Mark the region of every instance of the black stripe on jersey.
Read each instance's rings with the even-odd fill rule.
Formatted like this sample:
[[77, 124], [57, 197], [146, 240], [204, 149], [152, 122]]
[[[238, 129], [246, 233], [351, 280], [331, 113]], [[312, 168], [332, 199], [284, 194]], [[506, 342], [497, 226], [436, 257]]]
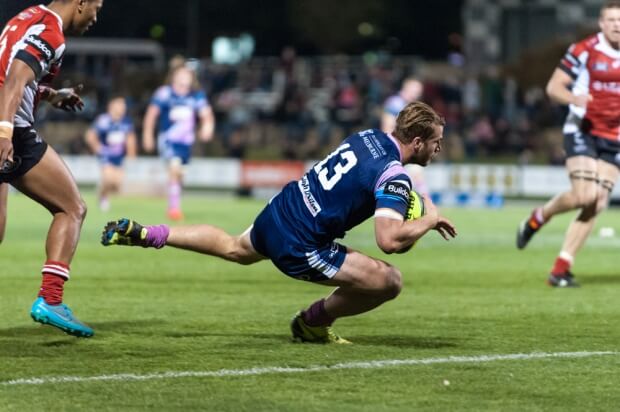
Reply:
[[558, 65], [558, 68], [568, 74], [573, 80], [577, 78], [577, 74], [574, 73], [572, 69], [562, 62]]
[[24, 40], [25, 43], [33, 47], [41, 53], [45, 58], [45, 62], [49, 63], [55, 55], [55, 51], [53, 47], [46, 41], [37, 35], [28, 35]]
[[577, 66], [581, 66], [581, 63], [578, 58], [570, 53], [566, 53], [564, 56], [564, 58], [574, 65]]
[[42, 72], [42, 69], [38, 59], [36, 57], [24, 50], [20, 50], [16, 53], [15, 58], [20, 60], [27, 64], [34, 72], [37, 79], [39, 78]]

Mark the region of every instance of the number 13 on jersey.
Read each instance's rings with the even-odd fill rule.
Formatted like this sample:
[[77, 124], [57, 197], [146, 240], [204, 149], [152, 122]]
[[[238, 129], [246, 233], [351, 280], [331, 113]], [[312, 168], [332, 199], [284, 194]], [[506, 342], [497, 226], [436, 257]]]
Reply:
[[[350, 143], [346, 143], [340, 146], [323, 160], [315, 165], [314, 169], [323, 188], [328, 191], [332, 189], [341, 179], [343, 175], [350, 171], [357, 163], [357, 158], [352, 150], [346, 150], [350, 148]], [[339, 158], [334, 159], [338, 154]], [[327, 177], [330, 173], [331, 168], [331, 176]]]

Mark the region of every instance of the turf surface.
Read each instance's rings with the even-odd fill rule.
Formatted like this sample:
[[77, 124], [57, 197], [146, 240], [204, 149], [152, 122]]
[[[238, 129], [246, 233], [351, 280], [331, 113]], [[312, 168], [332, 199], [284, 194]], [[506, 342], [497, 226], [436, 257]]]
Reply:
[[[296, 311], [329, 292], [327, 288], [288, 279], [267, 262], [247, 267], [169, 248], [158, 251], [138, 248], [103, 248], [99, 243], [100, 229], [109, 218], [128, 216], [147, 224], [163, 222], [164, 200], [131, 198], [115, 200], [108, 215], [96, 210], [93, 195], [86, 196], [90, 209], [64, 298], [78, 316], [96, 329], [96, 336], [88, 340], [74, 338], [32, 322], [27, 314], [40, 282], [39, 270], [44, 259], [43, 244], [50, 218], [41, 207], [20, 195], [10, 196], [9, 225], [0, 256], [0, 411], [78, 410], [356, 410], [618, 410], [620, 403], [620, 354], [574, 358], [549, 358], [456, 362], [290, 372], [276, 371], [247, 374], [249, 369], [274, 367], [305, 368], [356, 362], [539, 353], [617, 351], [620, 338], [618, 292], [620, 285], [618, 262], [619, 238], [598, 238], [598, 227], [610, 226], [620, 230], [620, 212], [611, 209], [601, 217], [594, 234], [576, 262], [575, 271], [583, 287], [575, 290], [556, 290], [543, 285], [570, 216], [552, 221], [524, 252], [513, 248], [516, 223], [529, 212], [525, 206], [509, 206], [501, 210], [452, 209], [444, 211], [458, 227], [460, 238], [448, 243], [432, 232], [405, 255], [383, 256], [375, 245], [371, 224], [362, 225], [347, 236], [346, 244], [396, 264], [404, 272], [405, 286], [399, 298], [367, 314], [337, 321], [336, 331], [356, 344], [344, 347], [292, 344], [289, 339], [288, 321]], [[227, 198], [193, 196], [185, 198], [186, 223], [214, 223], [235, 233], [245, 230], [265, 202]], [[120, 374], [145, 375], [164, 372], [206, 372], [206, 376], [172, 376], [155, 379], [133, 380], [128, 376], [101, 381], [101, 377]], [[96, 380], [31, 384], [7, 384], [10, 380], [63, 377], [100, 377]], [[208, 375], [218, 370], [236, 370], [232, 377]]]

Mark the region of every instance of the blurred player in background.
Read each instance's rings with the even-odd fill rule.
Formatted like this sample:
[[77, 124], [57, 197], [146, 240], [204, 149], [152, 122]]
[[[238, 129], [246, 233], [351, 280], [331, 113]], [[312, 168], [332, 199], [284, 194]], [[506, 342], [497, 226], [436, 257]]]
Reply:
[[576, 219], [569, 225], [561, 251], [556, 259], [547, 281], [549, 285], [556, 287], [573, 287], [578, 286], [571, 271], [575, 256], [585, 242], [594, 225], [596, 216], [607, 206], [611, 193], [619, 175], [620, 159], [620, 122], [618, 121], [620, 110], [620, 0], [606, 2], [600, 10], [599, 25], [601, 31], [571, 46], [552, 75], [547, 86], [548, 97], [561, 104], [569, 105], [570, 109], [564, 128], [564, 147], [566, 154], [566, 167], [571, 184], [571, 190], [557, 195], [541, 207], [534, 209], [530, 217], [522, 222], [517, 232], [517, 246], [520, 250], [525, 247], [536, 232], [554, 216], [575, 209], [580, 209]]
[[70, 172], [55, 150], [45, 142], [33, 127], [35, 107], [40, 100], [47, 100], [54, 107], [69, 111], [82, 110], [83, 103], [77, 93], [82, 87], [57, 90], [42, 85], [50, 83], [58, 73], [65, 52], [65, 34], [80, 35], [96, 22], [98, 12], [104, 0], [54, 0], [47, 7], [41, 6], [28, 8], [9, 21], [0, 35], [0, 182], [6, 191], [7, 182], [49, 210], [53, 217], [46, 241], [46, 261], [42, 270], [43, 278], [40, 290], [31, 310], [31, 316], [35, 321], [55, 326], [72, 335], [86, 337], [93, 336], [93, 330], [79, 321], [62, 301], [65, 281], [69, 280], [69, 266], [76, 250], [82, 224], [86, 214], [86, 207]]
[[155, 131], [158, 130], [157, 140], [160, 154], [166, 161], [168, 165], [168, 217], [172, 220], [180, 220], [184, 218], [181, 209], [181, 195], [183, 175], [183, 165], [188, 164], [196, 134], [196, 118], [199, 119], [198, 137], [203, 142], [209, 141], [213, 136], [215, 122], [212, 109], [204, 92], [196, 87], [197, 83], [194, 71], [185, 65], [177, 65], [172, 67], [169, 84], [162, 86], [156, 90], [147, 109], [143, 123], [143, 147], [146, 152], [153, 152], [155, 148]]
[[127, 115], [127, 106], [124, 97], [118, 96], [108, 101], [107, 112], [98, 116], [86, 133], [86, 141], [92, 152], [98, 156], [101, 164], [101, 180], [99, 190], [99, 206], [102, 211], [109, 211], [109, 196], [119, 191], [122, 183], [123, 175], [122, 167], [125, 156], [133, 159], [136, 155], [136, 138], [132, 121]]
[[[398, 93], [387, 98], [384, 104], [381, 120], [381, 130], [386, 133], [392, 133], [396, 124], [396, 120], [399, 113], [406, 105], [412, 102], [418, 101], [422, 96], [424, 89], [422, 82], [412, 76], [404, 80]], [[419, 194], [428, 195], [429, 191], [424, 179], [423, 167], [415, 164], [408, 164], [406, 169], [412, 180], [413, 186]]]
[[336, 288], [330, 295], [313, 303], [307, 309], [296, 314], [291, 324], [294, 340], [322, 343], [350, 343], [331, 332], [331, 325], [338, 318], [367, 312], [398, 295], [402, 287], [402, 273], [392, 265], [336, 243], [334, 239], [344, 237], [346, 232], [371, 217], [375, 216], [375, 233], [377, 245], [386, 253], [403, 252], [431, 229], [436, 229], [445, 239], [457, 234], [451, 223], [440, 215], [430, 200], [426, 199], [427, 214], [415, 220], [405, 220], [410, 198], [411, 182], [402, 164], [413, 163], [425, 166], [440, 152], [444, 120], [425, 104], [418, 102], [407, 105], [398, 116], [393, 135], [372, 129], [351, 135], [332, 153], [316, 165], [298, 181], [289, 182], [269, 203], [258, 216], [251, 227], [239, 236], [231, 236], [215, 226], [200, 225], [170, 228], [166, 225], [143, 227], [134, 221], [126, 219], [108, 223], [102, 235], [103, 245], [118, 244], [160, 248], [166, 245], [215, 256], [245, 265], [268, 258], [284, 273], [293, 278]]

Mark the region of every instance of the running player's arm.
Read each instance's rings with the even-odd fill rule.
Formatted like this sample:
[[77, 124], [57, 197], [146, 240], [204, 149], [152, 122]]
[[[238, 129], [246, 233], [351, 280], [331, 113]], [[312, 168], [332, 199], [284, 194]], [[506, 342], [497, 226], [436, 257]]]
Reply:
[[573, 104], [574, 106], [585, 107], [588, 102], [592, 100], [592, 96], [590, 94], [582, 95], [576, 95], [571, 92], [570, 87], [575, 80], [560, 68], [556, 68], [549, 81], [546, 87], [546, 93], [552, 100], [560, 104], [565, 105]]
[[561, 60], [559, 65], [554, 71], [546, 87], [546, 93], [552, 100], [560, 104], [565, 105], [571, 104], [581, 107], [585, 107], [592, 98], [591, 94], [579, 95], [573, 94], [570, 88], [582, 70], [587, 70], [584, 65], [588, 55], [588, 48], [586, 40], [578, 43], [571, 45]]
[[96, 128], [96, 125], [93, 125], [86, 130], [85, 140], [89, 148], [93, 154], [98, 154], [101, 149], [101, 145]]
[[396, 119], [398, 114], [400, 110], [395, 106], [393, 96], [387, 99], [384, 105], [382, 114], [381, 119], [381, 130], [387, 133], [393, 133], [396, 123]]
[[10, 121], [12, 124], [16, 112], [23, 98], [24, 91], [27, 85], [36, 80], [36, 74], [32, 66], [38, 64], [36, 61], [27, 63], [23, 58], [36, 60], [24, 51], [20, 51], [12, 63], [4, 84], [0, 89], [0, 121]]
[[206, 142], [212, 139], [215, 127], [215, 119], [213, 111], [211, 106], [204, 92], [200, 91], [197, 94], [197, 107], [198, 115], [200, 122], [200, 127], [199, 131], [198, 136], [200, 140]]
[[160, 109], [158, 105], [151, 103], [148, 107], [143, 120], [143, 128], [142, 141], [144, 150], [149, 153], [153, 152], [155, 148], [155, 128], [157, 119], [160, 113]]
[[127, 135], [126, 144], [126, 152], [128, 157], [134, 159], [137, 155], [137, 138], [135, 133], [132, 129]]
[[392, 133], [394, 130], [396, 123], [396, 116], [388, 112], [384, 111], [382, 114], [381, 121], [381, 130], [386, 133]]
[[12, 160], [13, 150], [11, 138], [12, 140], [14, 117], [22, 100], [24, 91], [27, 85], [35, 80], [35, 73], [29, 64], [17, 58], [15, 58], [7, 75], [4, 84], [0, 89], [0, 165], [8, 159]]
[[211, 106], [207, 106], [202, 108], [199, 112], [200, 126], [199, 132], [199, 136], [200, 140], [206, 142], [211, 140], [213, 136], [215, 125], [215, 118]]

